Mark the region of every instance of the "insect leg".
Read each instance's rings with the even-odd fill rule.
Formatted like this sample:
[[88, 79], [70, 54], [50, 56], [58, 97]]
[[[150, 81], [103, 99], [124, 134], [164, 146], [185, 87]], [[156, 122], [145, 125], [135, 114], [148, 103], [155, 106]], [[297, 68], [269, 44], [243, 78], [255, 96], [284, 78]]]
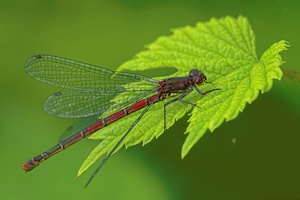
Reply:
[[180, 101], [185, 103], [190, 104], [194, 106], [196, 105], [192, 103], [184, 100], [182, 99], [194, 89], [192, 87], [188, 89], [178, 97], [172, 100], [171, 100], [164, 104], [164, 133], [166, 130], [166, 107], [171, 104], [177, 101]]
[[204, 95], [208, 94], [208, 93], [218, 90], [222, 90], [220, 88], [216, 88], [211, 90], [205, 91], [207, 92], [202, 92], [198, 87], [194, 86], [193, 86], [199, 94]]

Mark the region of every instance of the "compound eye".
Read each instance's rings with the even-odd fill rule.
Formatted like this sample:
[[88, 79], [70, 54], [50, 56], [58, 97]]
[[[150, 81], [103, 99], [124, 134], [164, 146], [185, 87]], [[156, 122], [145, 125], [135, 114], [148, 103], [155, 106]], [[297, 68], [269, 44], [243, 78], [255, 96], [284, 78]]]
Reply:
[[203, 83], [206, 79], [205, 75], [204, 74], [200, 74], [202, 75], [198, 76], [195, 82], [198, 86], [199, 85]]

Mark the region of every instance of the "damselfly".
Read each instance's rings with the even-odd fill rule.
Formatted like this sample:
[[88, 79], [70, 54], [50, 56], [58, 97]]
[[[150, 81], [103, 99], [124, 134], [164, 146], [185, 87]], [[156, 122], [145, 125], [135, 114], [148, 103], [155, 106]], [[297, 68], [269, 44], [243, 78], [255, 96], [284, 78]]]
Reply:
[[[187, 76], [168, 78], [158, 81], [141, 75], [122, 72], [115, 72], [104, 68], [54, 56], [44, 55], [37, 55], [32, 57], [26, 62], [25, 67], [26, 72], [38, 80], [46, 83], [64, 88], [72, 89], [66, 91], [58, 92], [48, 98], [43, 108], [49, 113], [57, 116], [69, 118], [79, 118], [86, 117], [86, 120], [73, 130], [75, 133], [48, 150], [33, 158], [24, 163], [22, 167], [26, 172], [30, 171], [36, 167], [41, 163], [55, 154], [84, 138], [120, 119], [138, 110], [145, 108], [133, 123], [129, 125], [128, 129], [114, 147], [102, 161], [85, 186], [87, 186], [99, 170], [120, 145], [135, 126], [147, 112], [152, 105], [173, 95], [174, 98], [164, 104], [164, 130], [166, 130], [166, 107], [174, 102], [181, 101], [195, 106], [196, 104], [183, 100], [185, 96], [195, 89], [199, 94], [204, 95], [219, 89], [217, 88], [203, 92], [197, 87], [206, 81], [206, 76], [200, 71], [196, 69], [192, 69]], [[113, 100], [116, 96], [129, 90], [136, 95], [114, 101]], [[99, 120], [98, 116], [108, 111], [113, 113]], [[138, 83], [140, 87], [128, 89], [129, 84]], [[146, 89], [151, 85], [151, 89]]]

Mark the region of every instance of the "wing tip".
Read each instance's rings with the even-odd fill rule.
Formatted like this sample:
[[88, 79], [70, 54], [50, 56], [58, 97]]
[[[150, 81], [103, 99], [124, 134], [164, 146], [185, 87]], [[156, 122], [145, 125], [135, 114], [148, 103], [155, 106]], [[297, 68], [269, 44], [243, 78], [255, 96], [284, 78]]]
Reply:
[[31, 63], [35, 60], [44, 58], [43, 57], [43, 55], [41, 54], [37, 54], [39, 55], [35, 55], [29, 58], [26, 62], [24, 66], [25, 69], [29, 68], [31, 65]]

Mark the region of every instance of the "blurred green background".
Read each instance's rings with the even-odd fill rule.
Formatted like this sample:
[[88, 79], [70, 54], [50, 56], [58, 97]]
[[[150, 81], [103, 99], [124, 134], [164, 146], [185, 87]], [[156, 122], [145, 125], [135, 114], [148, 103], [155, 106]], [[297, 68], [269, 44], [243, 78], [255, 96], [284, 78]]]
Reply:
[[[158, 139], [143, 147], [139, 145], [118, 153], [109, 160], [87, 189], [83, 187], [96, 166], [94, 166], [80, 177], [75, 179], [76, 173], [84, 159], [98, 143], [97, 141], [85, 140], [52, 158], [30, 173], [25, 174], [21, 168], [22, 163], [57, 143], [60, 133], [74, 121], [56, 118], [45, 113], [42, 108], [44, 100], [59, 89], [39, 82], [27, 75], [23, 69], [25, 61], [32, 55], [44, 53], [73, 59], [113, 69], [132, 57], [159, 36], [172, 34], [169, 29], [194, 24], [199, 21], [206, 21], [213, 17], [231, 16], [236, 17], [241, 14], [248, 17], [256, 36], [257, 52], [259, 56], [275, 42], [284, 39], [290, 42], [291, 48], [282, 54], [286, 63], [282, 68], [300, 71], [299, 64], [300, 41], [299, 34], [300, 2], [295, 0], [241, 1], [236, 0], [202, 1], [156, 0], [152, 1], [124, 0], [80, 1], [0, 0], [0, 52], [1, 60], [0, 147], [1, 162], [0, 175], [0, 199], [157, 199], [299, 199], [300, 161], [300, 133], [299, 129], [300, 119], [300, 84], [288, 80], [276, 81], [271, 91], [262, 95], [242, 112], [238, 118], [222, 125], [212, 134], [208, 132], [182, 161], [180, 156], [181, 148], [186, 136], [183, 134], [187, 125], [188, 116], [180, 120], [169, 130]], [[231, 145], [232, 137], [237, 137], [236, 145]], [[154, 76], [156, 72], [149, 72], [147, 76]]]

